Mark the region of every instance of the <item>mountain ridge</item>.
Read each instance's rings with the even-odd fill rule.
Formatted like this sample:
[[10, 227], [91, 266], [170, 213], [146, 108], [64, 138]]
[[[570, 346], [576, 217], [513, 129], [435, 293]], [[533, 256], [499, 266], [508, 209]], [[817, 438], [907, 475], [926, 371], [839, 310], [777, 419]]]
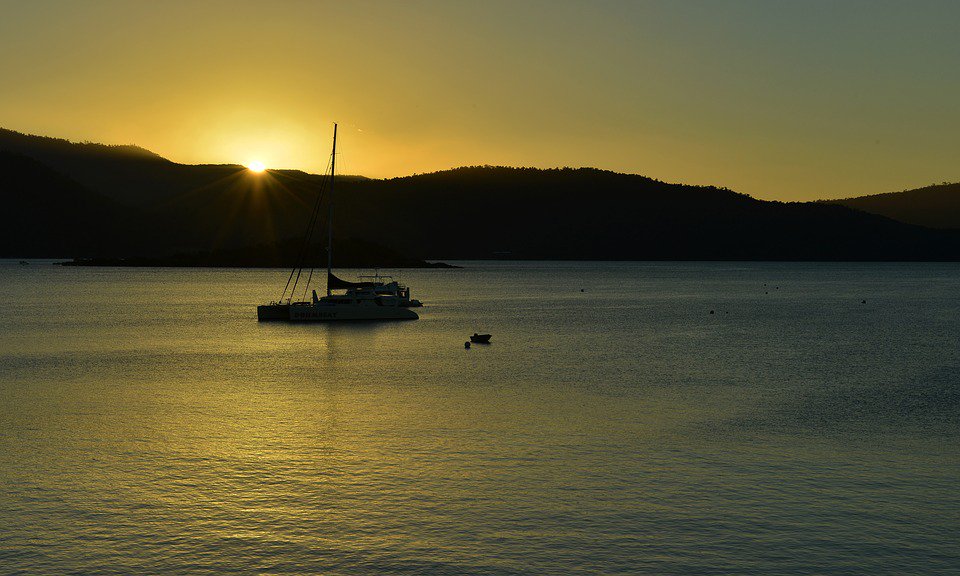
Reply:
[[[479, 258], [605, 260], [960, 260], [960, 232], [935, 230], [860, 211], [833, 201], [811, 203], [768, 201], [720, 187], [671, 184], [650, 177], [593, 168], [520, 168], [480, 165], [384, 179], [337, 176], [336, 238], [368, 242], [413, 259], [475, 259]], [[0, 151], [27, 157], [76, 183], [78, 187], [108, 199], [111, 207], [81, 218], [56, 220], [66, 239], [83, 230], [91, 239], [81, 246], [44, 240], [44, 227], [24, 231], [19, 243], [0, 244], [0, 252], [13, 256], [15, 246], [42, 245], [48, 253], [68, 251], [85, 258], [163, 258], [178, 254], [231, 254], [231, 262], [243, 261], [236, 251], [303, 238], [326, 177], [297, 170], [269, 170], [260, 174], [230, 164], [186, 165], [138, 152], [139, 147], [91, 148], [52, 138], [57, 154], [44, 147], [48, 140], [0, 131]], [[55, 178], [35, 176], [42, 185], [7, 174], [4, 194], [7, 200], [45, 194], [45, 185], [62, 196], [66, 187], [52, 184]], [[321, 215], [326, 215], [328, 197], [321, 199]]]
[[903, 222], [932, 228], [949, 229], [960, 229], [960, 183], [951, 183], [945, 182], [908, 190], [832, 200], [825, 200], [821, 202], [843, 205], [847, 207], [888, 217]]

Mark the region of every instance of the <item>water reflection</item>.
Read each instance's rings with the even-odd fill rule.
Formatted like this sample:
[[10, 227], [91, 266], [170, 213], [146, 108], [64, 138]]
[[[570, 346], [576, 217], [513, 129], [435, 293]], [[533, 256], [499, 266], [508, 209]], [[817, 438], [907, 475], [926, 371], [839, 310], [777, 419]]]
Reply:
[[[690, 573], [704, 570], [703, 555], [732, 572], [825, 571], [852, 564], [868, 572], [946, 571], [955, 565], [958, 459], [959, 401], [948, 384], [960, 351], [943, 344], [959, 328], [955, 302], [960, 271], [951, 266], [525, 264], [407, 272], [428, 305], [417, 322], [374, 324], [257, 324], [254, 309], [274, 272], [231, 270], [47, 270], [0, 271], [0, 482], [1, 553], [6, 565], [39, 573], [281, 571], [361, 573], [569, 573], [572, 566], [603, 573]], [[70, 307], [23, 309], [38, 281], [72, 297]], [[464, 351], [463, 341], [478, 329], [495, 333], [496, 345]], [[762, 294], [764, 281], [784, 287], [774, 300]]]

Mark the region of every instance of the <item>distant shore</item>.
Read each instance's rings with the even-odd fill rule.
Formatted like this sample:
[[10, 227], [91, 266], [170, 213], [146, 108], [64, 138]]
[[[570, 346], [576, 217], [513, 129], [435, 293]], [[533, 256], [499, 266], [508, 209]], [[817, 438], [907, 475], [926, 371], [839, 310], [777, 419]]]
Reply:
[[[187, 256], [181, 257], [176, 256], [168, 258], [134, 257], [128, 258], [79, 258], [55, 263], [62, 266], [117, 267], [130, 267], [213, 268], [290, 268], [297, 264], [286, 262], [274, 262], [210, 261]], [[433, 268], [438, 269], [455, 269], [461, 267], [443, 262], [410, 261], [377, 263], [365, 262], [350, 262], [340, 263], [334, 268], [381, 268], [400, 269], [404, 268], [415, 269]], [[315, 263], [312, 267], [317, 268], [324, 268], [325, 264]], [[311, 267], [309, 262], [302, 267]]]

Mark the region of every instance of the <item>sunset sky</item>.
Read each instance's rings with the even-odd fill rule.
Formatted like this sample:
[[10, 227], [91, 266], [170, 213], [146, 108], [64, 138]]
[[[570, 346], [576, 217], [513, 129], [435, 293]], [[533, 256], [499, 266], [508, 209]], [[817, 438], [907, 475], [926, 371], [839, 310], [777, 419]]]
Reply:
[[263, 163], [269, 168], [297, 168], [319, 173], [327, 164], [332, 122], [340, 122], [339, 171], [376, 177], [400, 176], [466, 165], [589, 166], [646, 175], [667, 181], [724, 186], [765, 199], [795, 200], [863, 195], [960, 180], [960, 34], [960, 2], [806, 1], [466, 2], [101, 2], [1, 1], [0, 9], [0, 126], [23, 132], [116, 144], [137, 144], [179, 163]]

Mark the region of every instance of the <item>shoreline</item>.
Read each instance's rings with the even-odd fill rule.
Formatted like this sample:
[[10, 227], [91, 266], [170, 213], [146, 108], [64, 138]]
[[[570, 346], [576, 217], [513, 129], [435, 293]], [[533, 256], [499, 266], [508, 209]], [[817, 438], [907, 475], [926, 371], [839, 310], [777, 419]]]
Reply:
[[[124, 267], [147, 268], [212, 268], [265, 269], [284, 269], [294, 267], [294, 264], [274, 263], [203, 262], [161, 258], [76, 258], [72, 260], [68, 260], [52, 263], [61, 266], [94, 267]], [[378, 268], [391, 269], [456, 269], [462, 267], [442, 262], [407, 262], [403, 263], [382, 263], [378, 264], [364, 263], [358, 263], [338, 264], [334, 269]], [[327, 267], [318, 265], [313, 267], [317, 269]], [[303, 268], [310, 268], [308, 264]]]

